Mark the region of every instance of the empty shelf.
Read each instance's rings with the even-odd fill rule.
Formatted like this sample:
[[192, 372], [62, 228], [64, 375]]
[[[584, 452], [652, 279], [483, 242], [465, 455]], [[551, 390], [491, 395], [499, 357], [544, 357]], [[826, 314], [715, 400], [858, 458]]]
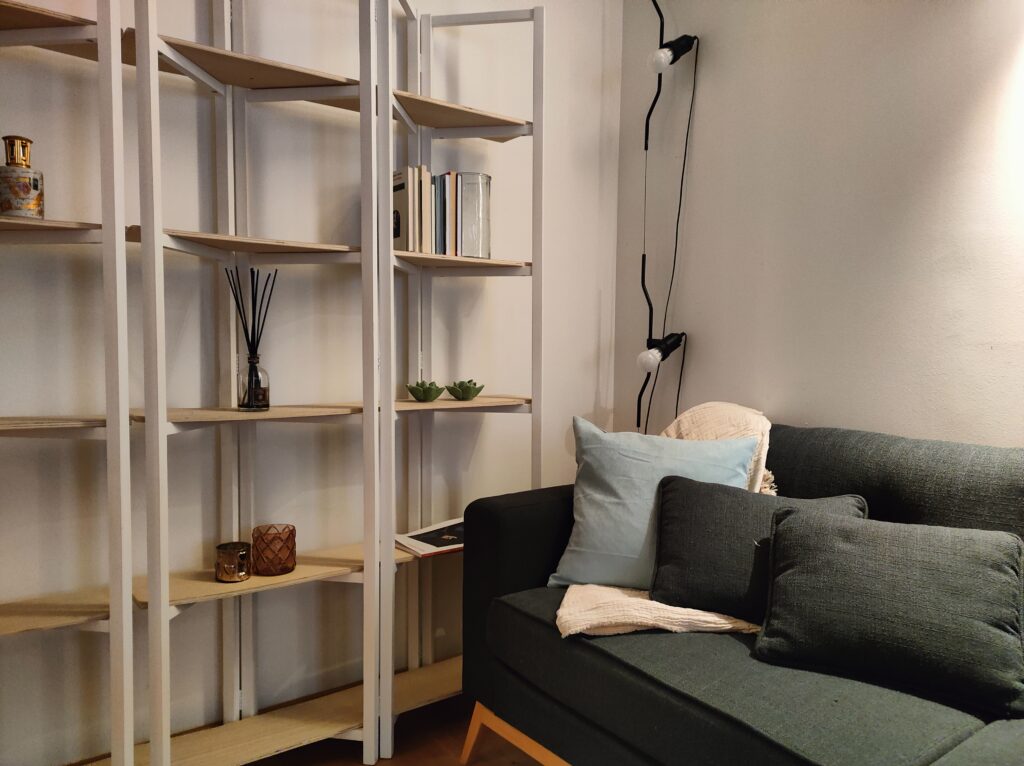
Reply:
[[27, 218], [0, 215], [0, 231], [22, 232], [29, 231], [79, 231], [98, 230], [102, 227], [96, 223], [74, 222], [67, 221]]
[[105, 427], [106, 422], [104, 417], [100, 416], [92, 417], [64, 416], [18, 416], [14, 417], [0, 417], [0, 436], [5, 432], [34, 431], [55, 431]]
[[53, 594], [0, 604], [0, 636], [79, 625], [109, 618], [109, 599], [107, 587], [96, 587], [75, 591]]
[[[529, 121], [488, 112], [433, 98], [403, 91], [395, 90], [395, 97], [416, 124], [432, 128], [523, 127], [530, 125]], [[507, 137], [500, 137], [492, 140], [503, 141], [511, 140]]]
[[[240, 252], [256, 254], [322, 253], [327, 254], [339, 254], [360, 252], [358, 247], [336, 244], [312, 243], [299, 241], [259, 238], [255, 237], [198, 232], [174, 229], [165, 229], [164, 233], [168, 236], [206, 247], [226, 252]], [[126, 231], [127, 241], [136, 243], [141, 241], [141, 226], [129, 226]]]
[[[160, 36], [167, 45], [221, 83], [251, 89], [259, 89], [356, 85], [357, 81], [351, 79], [255, 56], [236, 52], [173, 37]], [[134, 29], [127, 29], [123, 41], [125, 63], [135, 64], [136, 39]], [[162, 71], [181, 73], [173, 64], [161, 58], [160, 67]]]
[[395, 257], [403, 261], [425, 268], [442, 268], [465, 269], [468, 277], [473, 269], [521, 269], [531, 267], [531, 262], [519, 261], [475, 258], [437, 254], [429, 254], [405, 251], [395, 251]]
[[19, 2], [13, 2], [9, 0], [0, 0], [0, 31], [84, 26], [93, 25], [94, 21], [39, 7]]
[[[251, 762], [335, 736], [360, 727], [362, 723], [362, 685], [356, 685], [342, 690], [284, 705], [238, 721], [177, 735], [171, 741], [172, 762], [178, 766], [219, 766]], [[435, 664], [397, 674], [394, 679], [394, 704], [396, 713], [405, 712], [458, 694], [461, 689], [462, 657], [455, 657]], [[144, 743], [136, 746], [134, 761], [137, 766], [149, 764], [149, 745]], [[98, 763], [110, 764], [109, 758]]]
[[[221, 83], [256, 90], [276, 89], [357, 86], [358, 80], [172, 37], [162, 36], [162, 40], [172, 49]], [[518, 128], [529, 126], [529, 121], [476, 109], [433, 98], [396, 90], [393, 95], [417, 125], [438, 128], [473, 128], [477, 127]], [[351, 111], [360, 110], [360, 100], [357, 94], [331, 97], [309, 94], [308, 101]], [[135, 64], [135, 30], [130, 29], [125, 32], [123, 45], [125, 63]], [[160, 71], [181, 73], [174, 64], [161, 58]], [[490, 139], [503, 142], [516, 136], [495, 136]]]

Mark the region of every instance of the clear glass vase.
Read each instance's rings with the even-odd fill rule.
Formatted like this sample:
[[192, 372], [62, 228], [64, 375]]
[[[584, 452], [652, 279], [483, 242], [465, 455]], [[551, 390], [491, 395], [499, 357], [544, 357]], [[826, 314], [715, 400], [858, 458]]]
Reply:
[[269, 388], [269, 376], [266, 370], [259, 365], [260, 359], [259, 355], [240, 357], [238, 380], [238, 409], [246, 411], [261, 411], [269, 409], [270, 405]]
[[467, 257], [491, 259], [490, 200], [491, 176], [481, 173], [462, 172], [460, 176], [462, 187], [463, 204], [462, 211], [462, 250], [460, 254]]

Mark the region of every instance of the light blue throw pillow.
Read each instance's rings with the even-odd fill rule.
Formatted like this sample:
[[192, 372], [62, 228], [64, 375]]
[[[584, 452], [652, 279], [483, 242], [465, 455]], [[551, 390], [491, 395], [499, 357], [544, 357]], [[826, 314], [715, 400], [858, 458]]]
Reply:
[[685, 440], [632, 433], [606, 433], [582, 418], [574, 417], [573, 423], [576, 445], [577, 472], [574, 491], [574, 527], [567, 547], [548, 585], [595, 584], [650, 590], [654, 572], [656, 525], [656, 498], [659, 482], [666, 476], [676, 476], [746, 489], [748, 471], [757, 443], [756, 438], [709, 441]]

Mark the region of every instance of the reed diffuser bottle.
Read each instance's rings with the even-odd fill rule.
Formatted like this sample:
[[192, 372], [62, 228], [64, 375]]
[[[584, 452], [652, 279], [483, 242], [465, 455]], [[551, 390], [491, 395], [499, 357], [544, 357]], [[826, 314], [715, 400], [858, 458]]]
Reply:
[[252, 411], [260, 411], [269, 409], [270, 403], [270, 389], [269, 374], [260, 364], [260, 355], [250, 355], [246, 353], [239, 355], [238, 394], [238, 409]]
[[270, 386], [268, 373], [260, 364], [259, 346], [261, 342], [277, 276], [277, 270], [262, 280], [259, 270], [249, 269], [249, 292], [247, 298], [243, 295], [238, 267], [225, 270], [245, 339], [246, 351], [239, 359], [238, 388], [238, 409], [245, 411], [264, 411], [270, 409]]

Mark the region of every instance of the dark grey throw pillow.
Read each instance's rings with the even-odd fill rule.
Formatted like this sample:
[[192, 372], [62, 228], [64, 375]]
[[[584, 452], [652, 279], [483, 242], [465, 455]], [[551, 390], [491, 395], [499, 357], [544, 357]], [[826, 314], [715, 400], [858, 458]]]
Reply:
[[772, 521], [775, 512], [783, 508], [793, 508], [841, 514], [861, 518], [867, 516], [867, 503], [862, 497], [854, 495], [817, 499], [792, 499], [754, 493], [745, 490], [678, 477], [666, 477], [660, 484], [655, 575], [651, 592], [652, 599], [666, 604], [722, 613], [758, 624], [762, 622], [767, 601], [769, 578], [768, 562]]
[[1011, 533], [849, 519], [830, 515], [783, 511], [775, 517], [771, 554], [771, 594], [765, 623], [755, 645], [756, 657], [770, 662], [838, 672], [940, 699], [960, 708], [987, 711], [1005, 717], [1024, 717], [1024, 650], [1022, 646], [1024, 611], [1024, 541]]

